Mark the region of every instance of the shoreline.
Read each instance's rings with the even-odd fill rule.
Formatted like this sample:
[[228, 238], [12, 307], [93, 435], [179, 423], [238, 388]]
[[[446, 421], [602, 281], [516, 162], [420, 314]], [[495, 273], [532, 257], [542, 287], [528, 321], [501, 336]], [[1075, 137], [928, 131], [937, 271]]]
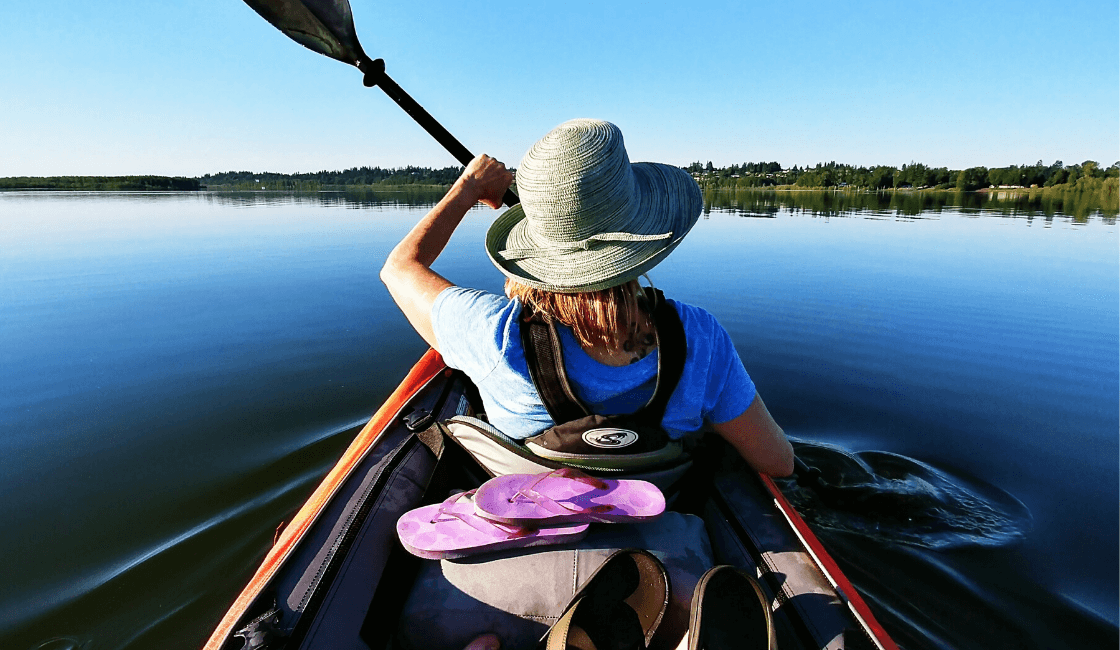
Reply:
[[251, 192], [255, 193], [272, 192], [295, 193], [322, 193], [383, 191], [390, 192], [412, 191], [421, 192], [445, 192], [452, 186], [448, 185], [423, 185], [415, 184], [393, 185], [378, 185], [330, 185], [314, 187], [297, 187], [293, 188], [277, 187], [242, 187], [231, 185], [200, 186], [196, 188], [116, 187], [73, 187], [69, 186], [47, 187], [40, 185], [0, 185], [0, 193], [11, 191], [56, 192], [84, 192], [89, 193], [112, 192], [199, 192], [236, 193]]
[[1081, 179], [1075, 183], [1056, 184], [1048, 187], [989, 187], [972, 190], [965, 190], [952, 187], [947, 188], [929, 187], [914, 188], [910, 187], [873, 189], [855, 186], [837, 187], [807, 187], [788, 184], [762, 187], [702, 187], [702, 192], [718, 194], [790, 195], [809, 196], [813, 195], [850, 196], [932, 197], [945, 198], [957, 196], [967, 197], [984, 202], [1021, 202], [1056, 204], [1059, 208], [1069, 205], [1072, 213], [1083, 214], [1089, 211], [1098, 211], [1106, 215], [1116, 215], [1120, 210], [1120, 200], [1117, 178], [1110, 177], [1101, 179]]

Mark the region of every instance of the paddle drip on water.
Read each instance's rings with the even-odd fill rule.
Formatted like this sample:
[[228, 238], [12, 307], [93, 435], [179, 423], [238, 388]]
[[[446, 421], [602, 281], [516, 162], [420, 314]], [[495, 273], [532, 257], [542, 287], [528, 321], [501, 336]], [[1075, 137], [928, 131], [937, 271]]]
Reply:
[[851, 452], [836, 446], [791, 439], [798, 458], [820, 471], [821, 488], [802, 486], [792, 478], [777, 481], [783, 492], [805, 519], [813, 525], [836, 531], [852, 533], [881, 541], [932, 549], [945, 549], [969, 546], [996, 547], [1024, 540], [1031, 527], [1032, 517], [1025, 505], [1013, 496], [991, 485], [966, 481], [906, 456], [880, 451]]

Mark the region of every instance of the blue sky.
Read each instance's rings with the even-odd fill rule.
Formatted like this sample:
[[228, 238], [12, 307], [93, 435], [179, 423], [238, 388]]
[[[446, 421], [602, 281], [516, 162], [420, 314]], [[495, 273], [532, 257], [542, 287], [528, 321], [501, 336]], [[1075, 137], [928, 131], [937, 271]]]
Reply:
[[[696, 159], [721, 165], [773, 159], [788, 167], [832, 160], [863, 165], [917, 162], [954, 168], [1094, 159], [1106, 166], [1120, 158], [1120, 10], [1116, 2], [860, 2], [749, 3], [745, 2], [582, 2], [380, 2], [352, 0], [358, 34], [368, 54], [386, 59], [389, 74], [474, 152], [487, 152], [514, 165], [531, 143], [561, 121], [576, 117], [606, 118], [622, 127], [632, 159], [685, 165]], [[84, 0], [38, 0], [0, 4], [0, 175], [159, 174], [191, 176], [229, 170], [297, 172], [362, 166], [446, 166], [456, 163], [379, 90], [365, 89], [358, 70], [295, 45], [239, 0]]]

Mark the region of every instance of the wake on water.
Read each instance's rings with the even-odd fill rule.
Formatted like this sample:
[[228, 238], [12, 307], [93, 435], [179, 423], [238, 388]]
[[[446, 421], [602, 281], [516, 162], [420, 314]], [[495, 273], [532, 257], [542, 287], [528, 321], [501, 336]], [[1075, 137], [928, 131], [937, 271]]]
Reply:
[[1026, 506], [1012, 495], [992, 485], [954, 476], [909, 457], [882, 451], [851, 452], [834, 445], [791, 439], [797, 456], [808, 465], [819, 469], [829, 489], [820, 491], [798, 485], [792, 478], [778, 481], [784, 494], [810, 524], [831, 530], [855, 534], [882, 542], [939, 550], [968, 547], [999, 547], [1023, 541], [1032, 526], [1032, 517]]

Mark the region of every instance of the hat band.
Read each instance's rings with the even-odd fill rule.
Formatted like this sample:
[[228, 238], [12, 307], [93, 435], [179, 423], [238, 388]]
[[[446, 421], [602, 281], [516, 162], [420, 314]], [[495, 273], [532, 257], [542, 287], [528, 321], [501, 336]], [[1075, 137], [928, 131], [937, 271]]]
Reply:
[[549, 257], [575, 252], [591, 250], [604, 243], [613, 242], [639, 242], [658, 241], [668, 239], [673, 236], [673, 231], [660, 234], [644, 235], [623, 232], [605, 233], [600, 233], [579, 241], [564, 245], [550, 246], [546, 248], [532, 248], [510, 249], [498, 251], [497, 256], [506, 261], [514, 261], [523, 259]]

